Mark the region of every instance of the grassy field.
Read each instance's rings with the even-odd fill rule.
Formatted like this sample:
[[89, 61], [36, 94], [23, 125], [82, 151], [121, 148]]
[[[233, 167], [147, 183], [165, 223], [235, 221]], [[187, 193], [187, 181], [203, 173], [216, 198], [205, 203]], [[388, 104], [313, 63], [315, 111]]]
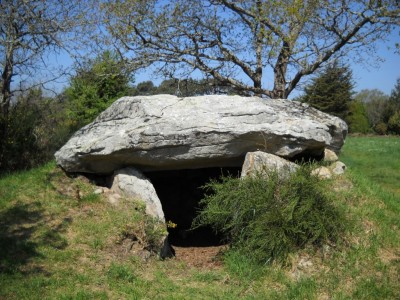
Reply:
[[291, 256], [289, 265], [256, 266], [249, 258], [233, 253], [222, 258], [223, 264], [207, 268], [193, 267], [178, 258], [161, 261], [155, 256], [145, 259], [126, 246], [126, 231], [132, 230], [140, 231], [144, 222], [141, 205], [121, 200], [119, 205], [111, 205], [104, 196], [93, 193], [94, 187], [83, 179], [74, 180], [66, 177], [51, 163], [36, 169], [0, 178], [0, 299], [400, 299], [400, 173], [400, 138], [350, 137], [346, 142], [341, 158], [349, 167], [348, 174], [332, 182], [332, 193], [336, 195], [337, 205], [344, 207], [353, 226], [343, 238], [343, 243], [336, 245], [326, 245], [319, 250], [307, 249]]
[[341, 155], [341, 160], [347, 164], [357, 173], [367, 178], [372, 182], [381, 186], [387, 193], [392, 193], [400, 199], [400, 137], [355, 137], [347, 139]]

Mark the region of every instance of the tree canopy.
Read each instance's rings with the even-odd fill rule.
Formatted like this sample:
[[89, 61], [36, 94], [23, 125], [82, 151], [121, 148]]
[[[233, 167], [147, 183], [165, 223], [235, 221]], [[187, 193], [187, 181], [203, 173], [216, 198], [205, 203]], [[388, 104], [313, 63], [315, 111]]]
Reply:
[[[51, 66], [49, 55], [67, 49], [71, 49], [76, 39], [77, 28], [87, 21], [82, 17], [86, 14], [83, 8], [85, 2], [76, 0], [6, 0], [0, 2], [0, 135], [0, 167], [19, 165], [18, 160], [26, 162], [23, 157], [26, 153], [30, 154], [35, 152], [34, 147], [37, 139], [33, 133], [39, 119], [39, 115], [35, 107], [24, 101], [24, 103], [17, 103], [22, 101], [20, 95], [27, 95], [33, 100], [37, 100], [37, 88], [49, 81], [54, 80], [64, 74], [59, 66]], [[26, 151], [28, 147], [32, 152]]]
[[399, 8], [396, 0], [360, 0], [354, 1], [320, 0], [301, 1], [297, 0], [277, 1], [255, 0], [201, 0], [197, 1], [175, 0], [126, 0], [124, 1], [109, 1], [101, 5], [105, 27], [109, 34], [107, 41], [111, 39], [123, 55], [130, 58], [131, 64], [136, 68], [143, 68], [153, 64], [158, 71], [179, 78], [199, 71], [224, 85], [228, 85], [245, 92], [275, 98], [287, 98], [305, 76], [312, 74], [322, 66], [333, 59], [353, 54], [358, 59], [373, 53], [377, 41], [384, 39], [399, 22]]
[[124, 65], [119, 61], [117, 55], [109, 51], [106, 51], [94, 59], [88, 61], [77, 69], [77, 74], [70, 79], [70, 87], [66, 89], [65, 93], [68, 101], [68, 110], [71, 121], [71, 126], [76, 129], [93, 121], [95, 117], [109, 106], [118, 98], [127, 95], [130, 87], [129, 84], [132, 80], [132, 74], [130, 70], [124, 69]]
[[386, 114], [392, 115], [392, 113], [388, 111], [390, 110], [389, 105], [389, 96], [379, 90], [375, 89], [373, 90], [362, 90], [358, 93], [354, 97], [356, 101], [360, 102], [364, 105], [371, 129], [372, 127], [375, 131], [378, 125], [382, 129], [386, 118], [386, 123], [389, 117], [385, 117]]
[[227, 86], [220, 85], [216, 80], [210, 79], [202, 79], [200, 80], [191, 78], [182, 80], [175, 78], [166, 79], [161, 82], [159, 86], [155, 86], [152, 81], [145, 81], [140, 83], [136, 86], [135, 95], [145, 95], [168, 94], [184, 97], [205, 95], [216, 94], [239, 94], [242, 92], [232, 89], [231, 87]]
[[65, 47], [70, 47], [75, 40], [74, 30], [82, 24], [84, 11], [82, 2], [73, 0], [29, 0], [15, 0], [13, 1], [0, 1], [0, 71], [1, 75], [0, 88], [0, 117], [8, 114], [11, 99], [14, 91], [19, 90], [24, 86], [37, 85], [60, 76], [59, 72], [50, 75], [50, 78], [43, 78], [43, 71], [50, 73], [51, 68], [47, 54], [59, 51]]
[[352, 100], [353, 90], [353, 84], [352, 73], [348, 66], [341, 66], [336, 60], [335, 62], [327, 66], [315, 77], [314, 77], [309, 85], [305, 87], [305, 95], [300, 100], [308, 103], [312, 106], [320, 110], [337, 116], [345, 120], [349, 108], [349, 104]]
[[396, 84], [391, 93], [391, 95], [389, 99], [389, 106], [392, 113], [388, 120], [388, 127], [389, 131], [396, 134], [400, 134], [400, 78], [398, 78]]

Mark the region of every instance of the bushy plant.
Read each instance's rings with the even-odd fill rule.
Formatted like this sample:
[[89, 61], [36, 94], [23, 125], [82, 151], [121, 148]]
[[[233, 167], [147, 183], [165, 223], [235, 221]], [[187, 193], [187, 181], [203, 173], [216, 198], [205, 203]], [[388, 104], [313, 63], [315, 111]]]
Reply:
[[146, 207], [144, 203], [140, 201], [135, 201], [134, 204], [139, 217], [139, 219], [135, 219], [128, 223], [123, 226], [120, 233], [120, 239], [121, 241], [128, 238], [134, 241], [138, 241], [142, 247], [142, 248], [154, 253], [159, 252], [162, 245], [167, 234], [167, 230], [165, 226], [165, 223], [151, 216], [145, 214]]
[[63, 103], [60, 99], [45, 97], [40, 89], [31, 89], [21, 93], [15, 98], [15, 102], [10, 108], [10, 113], [5, 117], [0, 117], [0, 173], [2, 173], [24, 169], [28, 169], [41, 164], [52, 159], [54, 152], [60, 148], [68, 139], [71, 134], [71, 132]]
[[381, 122], [377, 124], [374, 128], [375, 132], [380, 135], [386, 135], [387, 133], [388, 128], [386, 124], [383, 122]]
[[41, 161], [41, 157], [35, 155], [38, 151], [37, 137], [35, 134], [34, 129], [40, 121], [40, 112], [34, 107], [30, 106], [25, 103], [19, 103], [12, 107], [8, 116], [0, 119], [0, 126], [1, 130], [0, 134], [1, 138], [0, 157], [0, 172], [10, 171], [32, 167]]
[[334, 205], [334, 200], [328, 196], [326, 184], [315, 176], [310, 175], [311, 167], [307, 165], [302, 167], [288, 178], [283, 178], [276, 173], [262, 174], [242, 179], [223, 177], [221, 182], [217, 181], [212, 181], [205, 186], [211, 193], [200, 202], [205, 206], [195, 220], [194, 226], [210, 225], [218, 232], [224, 233], [232, 246], [241, 252], [251, 254], [257, 262], [266, 263], [276, 260], [284, 262], [288, 254], [307, 245], [320, 245], [328, 241], [337, 242], [345, 229], [345, 220], [344, 213]]

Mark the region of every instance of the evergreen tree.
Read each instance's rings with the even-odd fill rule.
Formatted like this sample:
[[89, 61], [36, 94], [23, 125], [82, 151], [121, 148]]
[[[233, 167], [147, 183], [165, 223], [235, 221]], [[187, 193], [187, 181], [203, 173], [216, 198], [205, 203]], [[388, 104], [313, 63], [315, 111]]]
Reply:
[[131, 81], [131, 73], [118, 59], [116, 55], [109, 51], [107, 51], [93, 60], [89, 60], [85, 66], [78, 68], [77, 73], [71, 80], [71, 86], [65, 91], [68, 102], [68, 112], [71, 122], [70, 126], [74, 130], [93, 121], [97, 116], [101, 112], [107, 108], [118, 98], [127, 95], [130, 90], [129, 84]]
[[305, 95], [300, 100], [308, 103], [312, 106], [322, 111], [339, 117], [345, 119], [347, 115], [350, 101], [352, 100], [353, 90], [352, 72], [347, 65], [341, 65], [336, 61], [324, 68], [312, 81], [305, 89]]

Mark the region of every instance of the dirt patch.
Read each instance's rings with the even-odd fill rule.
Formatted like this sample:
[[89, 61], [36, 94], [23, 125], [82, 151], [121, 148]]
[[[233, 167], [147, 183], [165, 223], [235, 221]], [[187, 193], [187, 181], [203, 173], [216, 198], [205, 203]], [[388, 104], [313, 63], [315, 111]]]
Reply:
[[223, 264], [222, 263], [222, 253], [227, 249], [227, 245], [220, 246], [200, 247], [180, 247], [174, 246], [177, 261], [181, 261], [185, 263], [189, 266], [198, 268], [211, 269], [221, 268]]
[[379, 256], [383, 263], [384, 262], [386, 264], [392, 264], [396, 262], [400, 262], [400, 249], [383, 249], [383, 248], [379, 250]]

